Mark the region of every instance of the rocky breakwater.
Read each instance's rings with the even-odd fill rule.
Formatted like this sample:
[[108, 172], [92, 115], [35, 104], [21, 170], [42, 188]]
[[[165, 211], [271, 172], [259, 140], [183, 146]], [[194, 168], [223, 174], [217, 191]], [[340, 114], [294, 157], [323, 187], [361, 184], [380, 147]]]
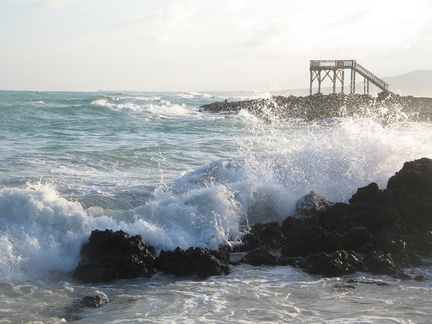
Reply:
[[381, 92], [376, 98], [368, 95], [352, 94], [342, 94], [344, 93], [326, 95], [318, 94], [307, 96], [274, 96], [267, 98], [230, 102], [226, 100], [221, 102], [217, 102], [201, 106], [199, 110], [216, 113], [236, 113], [242, 110], [247, 111], [264, 120], [271, 122], [275, 120], [294, 118], [308, 121], [336, 117], [365, 116], [376, 116], [382, 118], [387, 122], [397, 119], [404, 118], [414, 121], [423, 121], [427, 122], [432, 120], [432, 98], [423, 98], [408, 96], [402, 96], [389, 92]]
[[228, 274], [230, 270], [229, 252], [243, 252], [244, 256], [239, 262], [254, 265], [289, 265], [302, 268], [308, 273], [329, 276], [341, 276], [360, 271], [409, 279], [403, 268], [422, 266], [424, 257], [432, 256], [432, 160], [427, 158], [417, 160], [405, 163], [402, 169], [389, 179], [386, 189], [380, 190], [375, 182], [357, 190], [348, 203], [333, 203], [313, 192], [306, 196], [298, 202], [295, 214], [286, 218], [282, 223], [275, 222], [253, 225], [236, 248], [222, 247], [217, 251], [201, 248], [177, 249], [173, 251], [161, 251], [157, 257], [154, 247], [144, 244], [140, 235], [131, 236], [121, 231], [93, 231], [89, 240], [82, 248], [82, 259], [72, 276], [83, 282], [107, 282], [112, 280], [151, 276], [156, 271], [179, 276], [197, 276], [203, 278], [211, 276]]

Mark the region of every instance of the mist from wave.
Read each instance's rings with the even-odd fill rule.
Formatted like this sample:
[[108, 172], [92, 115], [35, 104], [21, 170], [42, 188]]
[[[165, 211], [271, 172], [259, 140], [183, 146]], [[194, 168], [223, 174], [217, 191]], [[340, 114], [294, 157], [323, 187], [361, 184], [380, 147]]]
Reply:
[[[79, 260], [79, 247], [93, 229], [121, 229], [129, 233], [142, 235], [145, 241], [159, 249], [185, 248], [195, 246], [217, 248], [222, 244], [236, 244], [249, 226], [259, 222], [280, 221], [293, 214], [297, 200], [312, 190], [335, 202], [346, 202], [357, 189], [374, 181], [383, 189], [389, 177], [399, 170], [405, 161], [426, 156], [432, 151], [431, 125], [418, 123], [399, 123], [384, 126], [369, 118], [356, 118], [300, 124], [292, 123], [268, 124], [250, 119], [240, 119], [229, 126], [241, 126], [234, 139], [237, 146], [235, 157], [216, 160], [186, 172], [185, 168], [176, 178], [172, 175], [164, 179], [162, 175], [175, 165], [177, 149], [172, 157], [159, 166], [162, 177], [158, 185], [143, 191], [134, 179], [136, 171], [123, 170], [118, 176], [118, 181], [124, 178], [123, 183], [113, 184], [114, 169], [93, 170], [89, 165], [87, 175], [76, 170], [73, 178], [91, 178], [96, 187], [92, 189], [87, 182], [78, 183], [79, 187], [88, 188], [76, 192], [66, 200], [55, 186], [49, 183], [30, 183], [21, 188], [3, 188], [0, 194], [0, 205], [2, 209], [2, 261], [4, 265], [2, 277], [7, 281], [41, 277], [51, 272], [70, 272]], [[67, 176], [66, 170], [53, 166], [52, 175]], [[194, 154], [194, 144], [190, 141], [182, 149]], [[214, 143], [206, 142], [206, 149], [215, 150]], [[163, 148], [167, 156], [174, 147]], [[174, 136], [185, 136], [176, 128]]]

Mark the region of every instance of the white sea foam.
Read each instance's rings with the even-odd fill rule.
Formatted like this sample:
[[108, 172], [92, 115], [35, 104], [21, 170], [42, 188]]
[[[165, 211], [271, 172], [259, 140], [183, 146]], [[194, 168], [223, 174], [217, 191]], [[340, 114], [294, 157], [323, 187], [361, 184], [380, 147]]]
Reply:
[[89, 217], [79, 203], [69, 201], [59, 196], [55, 189], [49, 185], [35, 184], [30, 184], [25, 188], [4, 189], [0, 191], [1, 220], [0, 233], [0, 254], [1, 262], [6, 267], [0, 267], [0, 282], [20, 280], [42, 276], [46, 276], [47, 272], [54, 271], [68, 272], [74, 268], [79, 260], [79, 252], [81, 244], [85, 240], [92, 229], [99, 227], [112, 226], [116, 227], [114, 221], [104, 216], [96, 218]]
[[107, 99], [99, 99], [92, 102], [93, 106], [94, 105], [105, 107], [115, 111], [129, 111], [134, 112], [142, 110], [141, 106], [137, 104], [131, 102], [117, 103], [112, 103]]
[[186, 93], [181, 93], [177, 95], [181, 98], [187, 99], [198, 98], [212, 98], [213, 96], [209, 94], [204, 93], [192, 92], [184, 92]]
[[[183, 280], [157, 274], [150, 279], [121, 280], [102, 285], [81, 285], [63, 274], [72, 271], [80, 259], [80, 248], [94, 229], [123, 230], [131, 235], [140, 234], [146, 242], [160, 249], [195, 246], [215, 247], [241, 236], [240, 230], [257, 222], [280, 221], [292, 213], [297, 199], [313, 190], [333, 201], [347, 201], [357, 188], [375, 181], [384, 189], [388, 178], [401, 168], [404, 162], [425, 156], [432, 157], [431, 124], [411, 123], [398, 114], [390, 116], [384, 111], [367, 118], [333, 118], [310, 123], [293, 120], [276, 120], [270, 125], [245, 112], [227, 117], [222, 114], [197, 114], [196, 107], [210, 100], [193, 92], [183, 99], [178, 94], [110, 93], [77, 94], [47, 93], [27, 100], [19, 118], [14, 118], [16, 101], [3, 98], [2, 108], [5, 138], [1, 156], [0, 209], [0, 311], [2, 320], [12, 322], [64, 322], [65, 308], [74, 300], [90, 295], [106, 296], [113, 301], [95, 312], [80, 310], [74, 315], [83, 316], [82, 322], [149, 321], [163, 323], [172, 321], [241, 322], [245, 323], [268, 322], [374, 322], [428, 323], [431, 316], [431, 282], [406, 281], [362, 274], [353, 275], [354, 284], [344, 285], [349, 278], [317, 278], [292, 267], [255, 267], [247, 265], [233, 266], [231, 275], [211, 277], [205, 280]], [[409, 271], [431, 277], [430, 266]], [[41, 183], [23, 185], [27, 180], [41, 178]], [[43, 99], [45, 103], [29, 103], [33, 101]], [[221, 100], [235, 96], [227, 93]], [[36, 113], [38, 118], [36, 125], [32, 118]], [[71, 103], [79, 104], [70, 110]], [[46, 109], [50, 104], [57, 109]]]
[[86, 210], [78, 203], [65, 200], [52, 186], [39, 184], [21, 188], [5, 188], [0, 192], [1, 220], [0, 232], [1, 260], [4, 265], [0, 278], [4, 281], [41, 276], [48, 271], [71, 271], [79, 260], [79, 250], [82, 243], [94, 229], [121, 229], [132, 234], [141, 234], [146, 242], [160, 249], [173, 249], [177, 247], [202, 246], [217, 248], [220, 244], [239, 239], [241, 227], [259, 222], [280, 221], [292, 214], [297, 200], [312, 190], [334, 201], [347, 201], [357, 188], [376, 181], [383, 189], [389, 177], [402, 167], [405, 161], [426, 156], [432, 151], [432, 143], [430, 139], [430, 125], [405, 123], [384, 126], [370, 119], [353, 120], [346, 119], [330, 124], [312, 124], [300, 127], [289, 124], [276, 126], [259, 123], [244, 123], [250, 128], [241, 141], [243, 157], [212, 162], [158, 188], [148, 202], [127, 212], [128, 216], [124, 219], [110, 216], [116, 213], [97, 206]]
[[181, 116], [187, 116], [191, 115], [195, 116], [199, 113], [193, 109], [184, 104], [178, 104], [172, 103], [167, 100], [160, 100], [156, 103], [139, 102], [134, 100], [128, 101], [111, 102], [110, 100], [106, 99], [99, 99], [92, 102], [92, 104], [103, 107], [105, 107], [111, 110], [121, 112], [128, 112], [142, 114], [149, 117], [154, 118], [162, 118], [166, 117], [173, 118]]

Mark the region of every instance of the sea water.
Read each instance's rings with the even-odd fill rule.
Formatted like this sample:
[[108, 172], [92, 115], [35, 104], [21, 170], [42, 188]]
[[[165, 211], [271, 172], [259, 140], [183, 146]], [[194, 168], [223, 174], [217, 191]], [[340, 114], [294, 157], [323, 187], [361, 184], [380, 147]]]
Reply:
[[[281, 221], [292, 214], [297, 200], [312, 190], [334, 202], [347, 202], [356, 189], [374, 181], [384, 189], [388, 178], [401, 168], [405, 161], [432, 156], [432, 124], [411, 122], [401, 112], [390, 119], [384, 110], [370, 111], [367, 115], [304, 122], [299, 120], [275, 120], [264, 122], [247, 112], [214, 114], [200, 111], [199, 106], [216, 101], [249, 99], [269, 94], [235, 93], [187, 93], [97, 92], [89, 93], [0, 91], [0, 323], [59, 323], [73, 320], [79, 323], [199, 323], [203, 322], [218, 323], [429, 323], [431, 314], [432, 283], [400, 280], [361, 273], [345, 277], [328, 279], [310, 275], [291, 267], [255, 267], [247, 265], [233, 266], [231, 274], [200, 280], [196, 278], [177, 278], [159, 273], [150, 279], [119, 280], [108, 284], [82, 284], [72, 279], [70, 274], [80, 260], [80, 248], [94, 229], [120, 229], [132, 235], [139, 234], [159, 251], [194, 246], [216, 248], [221, 244], [236, 244], [250, 225], [262, 222]], [[73, 309], [74, 301], [90, 295], [98, 295], [108, 299], [108, 303], [97, 309]], [[432, 266], [406, 270], [432, 278]]]

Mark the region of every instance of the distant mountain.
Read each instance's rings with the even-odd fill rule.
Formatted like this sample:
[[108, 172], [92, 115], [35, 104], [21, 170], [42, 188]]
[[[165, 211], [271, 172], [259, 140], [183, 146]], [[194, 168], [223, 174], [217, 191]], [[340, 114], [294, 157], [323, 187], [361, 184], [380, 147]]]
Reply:
[[[380, 78], [389, 84], [389, 90], [394, 93], [405, 96], [411, 95], [417, 97], [432, 97], [432, 71], [426, 70], [417, 70], [401, 75]], [[299, 96], [307, 96], [310, 92], [310, 88], [304, 88], [302, 89], [293, 89], [278, 91], [272, 91], [271, 93], [275, 95], [281, 95], [286, 96], [290, 95]], [[356, 94], [363, 94], [364, 83], [362, 81], [356, 83]], [[321, 90], [323, 94], [332, 94], [333, 88], [325, 85]], [[345, 93], [348, 94], [350, 90], [349, 79], [350, 72], [347, 70], [348, 81], [345, 79]], [[371, 84], [370, 93], [371, 95], [376, 96], [381, 90]], [[313, 94], [317, 92], [316, 83]], [[359, 80], [364, 78], [358, 76]], [[339, 84], [338, 86], [338, 92], [340, 91]]]
[[402, 95], [410, 95], [420, 97], [432, 97], [432, 71], [426, 70], [417, 70], [401, 75], [396, 76], [384, 77], [382, 79], [389, 84], [389, 90], [395, 93]]

